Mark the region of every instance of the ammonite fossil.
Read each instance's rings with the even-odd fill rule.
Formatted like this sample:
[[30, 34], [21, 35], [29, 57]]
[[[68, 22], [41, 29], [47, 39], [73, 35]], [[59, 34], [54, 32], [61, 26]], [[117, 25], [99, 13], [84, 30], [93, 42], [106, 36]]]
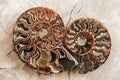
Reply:
[[63, 70], [62, 64], [61, 66], [58, 60], [66, 57], [65, 52], [58, 48], [56, 48], [63, 40], [65, 33], [65, 28], [62, 20], [60, 16], [54, 11], [50, 9], [42, 7], [35, 7], [37, 8], [33, 8], [26, 11], [19, 17], [14, 27], [13, 34], [14, 35], [13, 40], [14, 49], [16, 53], [22, 61], [23, 61], [31, 67], [37, 70], [38, 72], [43, 73], [57, 73]]
[[81, 18], [77, 20], [76, 20], [73, 22], [68, 26], [67, 26], [65, 38], [64, 42], [64, 46], [69, 52], [69, 53], [73, 55], [75, 59], [79, 62], [79, 65], [76, 66], [76, 69], [79, 70], [79, 73], [86, 73], [93, 70], [97, 68], [105, 62], [109, 55], [111, 47], [111, 41], [110, 36], [108, 32], [108, 31], [103, 24], [98, 21], [94, 19], [86, 18], [88, 19]]

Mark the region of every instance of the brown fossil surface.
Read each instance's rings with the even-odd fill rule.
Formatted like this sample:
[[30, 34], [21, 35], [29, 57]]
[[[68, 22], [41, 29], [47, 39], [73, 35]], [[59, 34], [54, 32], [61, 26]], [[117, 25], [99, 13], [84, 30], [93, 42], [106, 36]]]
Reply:
[[110, 36], [108, 31], [103, 24], [96, 20], [97, 19], [86, 18], [88, 19], [83, 18], [79, 18], [81, 19], [78, 19], [73, 22], [68, 26], [67, 25], [66, 33], [64, 41], [64, 46], [69, 52], [69, 53], [73, 55], [73, 56], [78, 62], [79, 64], [74, 68], [76, 69], [80, 72], [78, 73], [86, 73], [90, 71], [94, 70], [104, 63], [108, 57], [111, 49], [111, 41]]
[[14, 27], [13, 34], [14, 35], [13, 40], [14, 49], [16, 53], [22, 61], [23, 61], [28, 65], [34, 69], [41, 73], [57, 73], [61, 71], [63, 71], [63, 66], [59, 64], [59, 59], [65, 58], [66, 57], [65, 52], [62, 52], [62, 55], [59, 51], [59, 48], [56, 48], [63, 40], [65, 33], [65, 28], [62, 20], [60, 16], [54, 11], [48, 8], [40, 7], [35, 7], [37, 8], [33, 8], [26, 11], [19, 17]]

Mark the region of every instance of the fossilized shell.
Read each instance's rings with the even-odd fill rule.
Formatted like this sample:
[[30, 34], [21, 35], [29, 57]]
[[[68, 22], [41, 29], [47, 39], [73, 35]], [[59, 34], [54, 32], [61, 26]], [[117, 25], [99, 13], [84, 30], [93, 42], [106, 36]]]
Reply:
[[[58, 73], [62, 71], [64, 71], [64, 67], [59, 63], [59, 60], [66, 58], [67, 58], [66, 53], [63, 49], [59, 48], [56, 48], [50, 51], [51, 50], [42, 51], [44, 50], [38, 50], [42, 52], [40, 52], [40, 57], [39, 57], [37, 61], [36, 59], [36, 62], [33, 63], [34, 66], [34, 63], [36, 63], [37, 68], [38, 66], [37, 71], [40, 73], [46, 73], [44, 74], [52, 72], [50, 73]], [[33, 58], [31, 57], [30, 57], [31, 59]], [[34, 62], [34, 57], [33, 60]]]
[[65, 38], [64, 42], [64, 46], [74, 57], [79, 63], [79, 65], [75, 68], [79, 70], [79, 73], [86, 73], [93, 70], [97, 68], [105, 62], [109, 55], [111, 47], [111, 41], [110, 36], [108, 32], [108, 31], [103, 24], [98, 21], [94, 19], [86, 18], [88, 19], [81, 18], [77, 20], [76, 20], [73, 22], [68, 26], [67, 26]]
[[[19, 17], [14, 27], [13, 34], [14, 35], [13, 40], [14, 49], [16, 53], [19, 57], [19, 58], [30, 66], [38, 71], [38, 72], [43, 73], [48, 73], [50, 72], [57, 73], [63, 70], [61, 65], [59, 64], [58, 60], [66, 55], [60, 55], [60, 54], [57, 49], [53, 50], [53, 49], [60, 44], [63, 40], [64, 34], [65, 36], [65, 28], [62, 20], [60, 16], [54, 11], [50, 9], [41, 7], [35, 7], [37, 8], [33, 8], [26, 11]], [[55, 51], [55, 54], [51, 53], [51, 51]], [[55, 57], [51, 56], [53, 55], [57, 57]]]

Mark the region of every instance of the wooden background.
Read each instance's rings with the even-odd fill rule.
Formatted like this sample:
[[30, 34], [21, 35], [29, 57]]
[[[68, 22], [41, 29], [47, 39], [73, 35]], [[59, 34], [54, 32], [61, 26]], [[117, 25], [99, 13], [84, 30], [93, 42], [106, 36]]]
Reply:
[[89, 17], [98, 19], [100, 21], [106, 26], [110, 33], [112, 40], [112, 48], [111, 53], [108, 59], [105, 64], [100, 67], [96, 70], [92, 72], [90, 72], [86, 74], [80, 74], [71, 72], [70, 76], [70, 80], [120, 80], [120, 0], [0, 0], [0, 80], [68, 80], [68, 72], [63, 72], [59, 74], [45, 75], [38, 75], [32, 70], [19, 60], [15, 53], [13, 52], [8, 56], [6, 56], [8, 52], [12, 50], [12, 31], [13, 27], [12, 26], [19, 16], [22, 13], [28, 9], [34, 7], [42, 6], [43, 7], [48, 7], [54, 10], [59, 13], [62, 18], [66, 27], [69, 22], [70, 22], [81, 17], [85, 18]]

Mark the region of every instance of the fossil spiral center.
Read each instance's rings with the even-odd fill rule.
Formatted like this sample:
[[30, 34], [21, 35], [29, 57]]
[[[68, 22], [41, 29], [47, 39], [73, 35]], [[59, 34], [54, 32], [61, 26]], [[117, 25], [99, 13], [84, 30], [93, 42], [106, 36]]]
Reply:
[[80, 32], [76, 37], [76, 45], [77, 45], [81, 48], [79, 48], [81, 52], [79, 53], [82, 54], [83, 54], [87, 52], [93, 47], [94, 43], [94, 39], [92, 35], [88, 32]]
[[78, 37], [76, 41], [77, 44], [81, 46], [84, 46], [86, 44], [87, 40], [86, 38]]
[[42, 39], [45, 35], [49, 34], [48, 33], [46, 29], [43, 29], [39, 30], [39, 37]]
[[[51, 34], [51, 32], [52, 30], [50, 25], [46, 23], [38, 23], [40, 24], [36, 24], [33, 30], [33, 35], [31, 36], [35, 38], [38, 37], [43, 40], [45, 40], [49, 38]], [[34, 35], [34, 33], [35, 33], [35, 34]]]

